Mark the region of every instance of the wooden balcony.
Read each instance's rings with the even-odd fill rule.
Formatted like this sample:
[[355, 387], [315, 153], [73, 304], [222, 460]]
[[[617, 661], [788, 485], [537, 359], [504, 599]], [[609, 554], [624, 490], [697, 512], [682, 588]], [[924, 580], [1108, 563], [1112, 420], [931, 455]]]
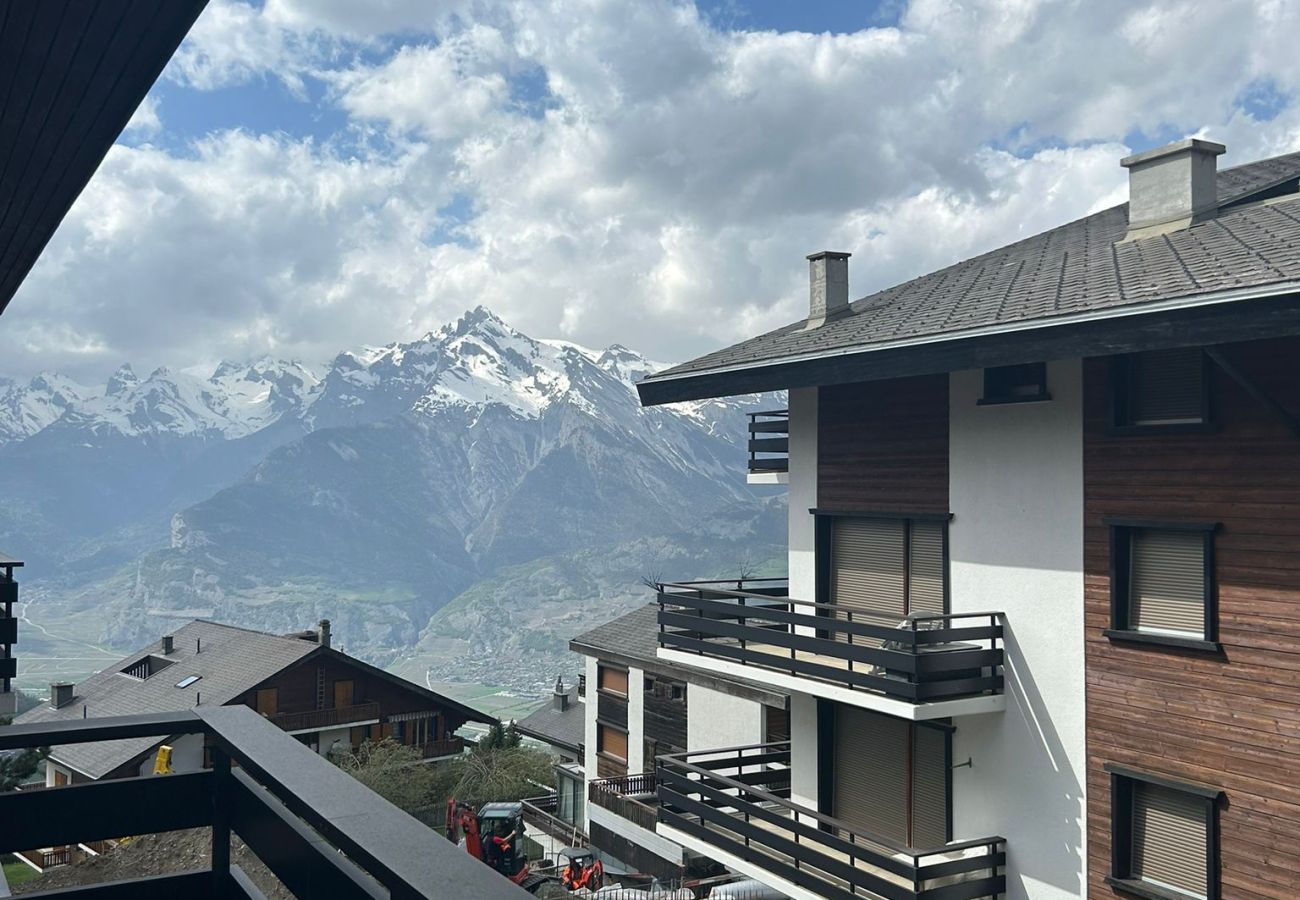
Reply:
[[789, 410], [773, 410], [750, 413], [748, 428], [748, 482], [752, 484], [777, 484], [788, 483], [789, 459]]
[[422, 758], [427, 759], [436, 759], [462, 755], [465, 749], [465, 743], [463, 738], [456, 736], [447, 739], [434, 741], [421, 745]]
[[1003, 682], [1002, 613], [984, 612], [907, 617], [903, 620], [834, 605], [798, 600], [782, 595], [789, 589], [785, 582], [772, 579], [742, 582], [696, 582], [659, 585], [659, 657], [713, 673], [743, 677], [782, 689], [809, 693], [913, 720], [1004, 710]]
[[657, 764], [659, 834], [787, 893], [813, 894], [831, 900], [861, 900], [867, 898], [894, 900], [968, 900], [1000, 896], [1005, 890], [1005, 839], [990, 837], [933, 848], [911, 848], [879, 836], [856, 831], [846, 824], [790, 801], [789, 743], [780, 743], [658, 757]]
[[380, 717], [380, 706], [378, 702], [367, 702], [350, 706], [284, 713], [269, 717], [272, 722], [284, 731], [293, 732], [345, 727], [355, 723], [370, 721], [378, 721]]
[[588, 799], [591, 804], [610, 811], [636, 825], [649, 831], [654, 831], [657, 817], [656, 808], [658, 802], [654, 772], [590, 781], [588, 788]]
[[212, 751], [212, 769], [171, 775], [110, 779], [46, 790], [0, 793], [0, 854], [39, 848], [75, 847], [117, 837], [208, 827], [212, 832], [212, 860], [188, 871], [57, 892], [59, 897], [202, 898], [255, 898], [263, 895], [230, 859], [230, 836], [236, 833], [294, 897], [324, 900], [370, 900], [381, 895], [396, 900], [457, 900], [470, 896], [484, 900], [524, 900], [529, 894], [400, 810], [245, 706], [199, 707], [183, 712], [13, 725], [0, 729], [0, 751], [146, 737], [160, 742], [189, 734], [201, 735]]

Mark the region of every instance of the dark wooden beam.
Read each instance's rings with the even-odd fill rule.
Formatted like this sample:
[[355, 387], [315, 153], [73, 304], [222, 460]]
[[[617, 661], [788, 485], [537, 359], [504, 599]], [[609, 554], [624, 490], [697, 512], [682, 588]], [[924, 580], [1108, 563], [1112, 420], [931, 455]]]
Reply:
[[1267, 408], [1276, 416], [1283, 421], [1295, 436], [1300, 437], [1300, 420], [1295, 416], [1265, 390], [1257, 382], [1242, 371], [1229, 359], [1224, 348], [1211, 346], [1204, 349], [1206, 355], [1251, 396]]

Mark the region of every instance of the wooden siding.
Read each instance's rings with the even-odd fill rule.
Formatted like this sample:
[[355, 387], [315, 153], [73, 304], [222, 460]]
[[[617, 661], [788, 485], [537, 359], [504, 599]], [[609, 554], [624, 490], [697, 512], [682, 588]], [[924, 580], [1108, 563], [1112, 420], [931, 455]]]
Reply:
[[827, 510], [938, 513], [948, 513], [948, 376], [944, 374], [878, 382], [822, 387], [819, 392], [818, 508]]
[[597, 720], [600, 722], [615, 725], [624, 730], [628, 730], [628, 700], [602, 691], [597, 693]]
[[[670, 693], [666, 696], [650, 692], [645, 693], [644, 701], [643, 722], [645, 740], [654, 742], [657, 753], [666, 753], [672, 751], [686, 751], [687, 747], [687, 701], [689, 688], [684, 686], [682, 699], [672, 700]], [[670, 689], [672, 683], [660, 680], [665, 689]]]
[[[1110, 865], [1110, 783], [1101, 766], [1107, 762], [1223, 789], [1227, 799], [1220, 807], [1220, 888], [1224, 898], [1296, 898], [1300, 891], [1300, 683], [1300, 441], [1276, 414], [1241, 388], [1216, 366], [1211, 367], [1213, 415], [1220, 428], [1210, 433], [1109, 435], [1108, 361], [1093, 358], [1085, 364], [1085, 613], [1086, 617], [1089, 895], [1094, 898], [1126, 896], [1105, 884]], [[1110, 625], [1108, 517], [1222, 523], [1215, 539], [1220, 653], [1111, 642], [1101, 632]], [[1300, 340], [1288, 339], [1224, 347], [1232, 362], [1297, 416], [1300, 412]]]

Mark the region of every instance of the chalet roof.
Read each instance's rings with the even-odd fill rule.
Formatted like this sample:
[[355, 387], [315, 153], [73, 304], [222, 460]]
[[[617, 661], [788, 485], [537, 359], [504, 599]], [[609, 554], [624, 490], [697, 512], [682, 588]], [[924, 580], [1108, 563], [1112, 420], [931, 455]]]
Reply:
[[673, 664], [658, 658], [658, 603], [652, 603], [640, 607], [571, 639], [570, 649], [578, 653], [621, 665], [628, 665], [661, 675], [740, 695], [771, 705], [783, 705], [788, 696], [775, 688], [744, 679], [715, 676], [693, 670], [688, 672]]
[[556, 708], [552, 697], [548, 699], [546, 704], [515, 723], [517, 730], [523, 734], [576, 753], [585, 740], [585, 703], [579, 700], [575, 691], [571, 691], [569, 705], [563, 710]]
[[[162, 639], [126, 657], [75, 686], [73, 701], [56, 710], [46, 702], [14, 720], [24, 724], [44, 721], [181, 711], [197, 705], [217, 706], [229, 703], [259, 684], [315, 654], [334, 654], [352, 664], [475, 720], [489, 722], [494, 719], [418, 685], [302, 637], [276, 635], [205, 620], [194, 620], [172, 633], [173, 652], [164, 656]], [[161, 743], [154, 737], [52, 747], [53, 759], [93, 779], [102, 777]], [[152, 656], [169, 664], [143, 680], [123, 673]], [[195, 675], [198, 680], [181, 689], [179, 682]]]
[[[830, 382], [789, 378], [794, 365], [818, 359], [861, 357], [880, 351], [916, 354], [917, 347], [1094, 320], [1100, 316], [1140, 314], [1164, 309], [1174, 301], [1211, 301], [1229, 292], [1245, 292], [1241, 299], [1300, 290], [1300, 194], [1294, 193], [1300, 176], [1300, 153], [1291, 153], [1218, 172], [1219, 215], [1183, 230], [1122, 243], [1128, 227], [1127, 203], [1116, 206], [867, 296], [852, 303], [850, 314], [805, 331], [805, 319], [660, 372], [637, 384], [646, 404]], [[928, 370], [945, 371], [938, 360]]]

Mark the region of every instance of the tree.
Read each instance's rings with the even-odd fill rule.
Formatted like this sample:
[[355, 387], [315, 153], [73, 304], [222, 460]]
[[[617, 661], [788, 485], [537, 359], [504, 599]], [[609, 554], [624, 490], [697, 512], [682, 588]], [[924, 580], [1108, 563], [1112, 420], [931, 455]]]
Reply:
[[35, 774], [44, 755], [44, 751], [33, 749], [25, 749], [6, 753], [0, 753], [0, 792], [7, 792], [28, 781]]
[[[518, 800], [543, 794], [554, 781], [553, 759], [544, 752], [519, 744], [516, 731], [513, 745], [486, 746], [486, 740], [467, 755], [439, 765], [438, 792], [445, 799], [453, 797], [476, 807], [488, 802]], [[509, 730], [503, 729], [503, 738], [508, 741]]]
[[446, 799], [440, 795], [440, 779], [435, 765], [423, 763], [419, 749], [386, 738], [378, 742], [365, 741], [357, 750], [338, 755], [335, 761], [342, 769], [398, 807], [410, 813], [425, 809]]

